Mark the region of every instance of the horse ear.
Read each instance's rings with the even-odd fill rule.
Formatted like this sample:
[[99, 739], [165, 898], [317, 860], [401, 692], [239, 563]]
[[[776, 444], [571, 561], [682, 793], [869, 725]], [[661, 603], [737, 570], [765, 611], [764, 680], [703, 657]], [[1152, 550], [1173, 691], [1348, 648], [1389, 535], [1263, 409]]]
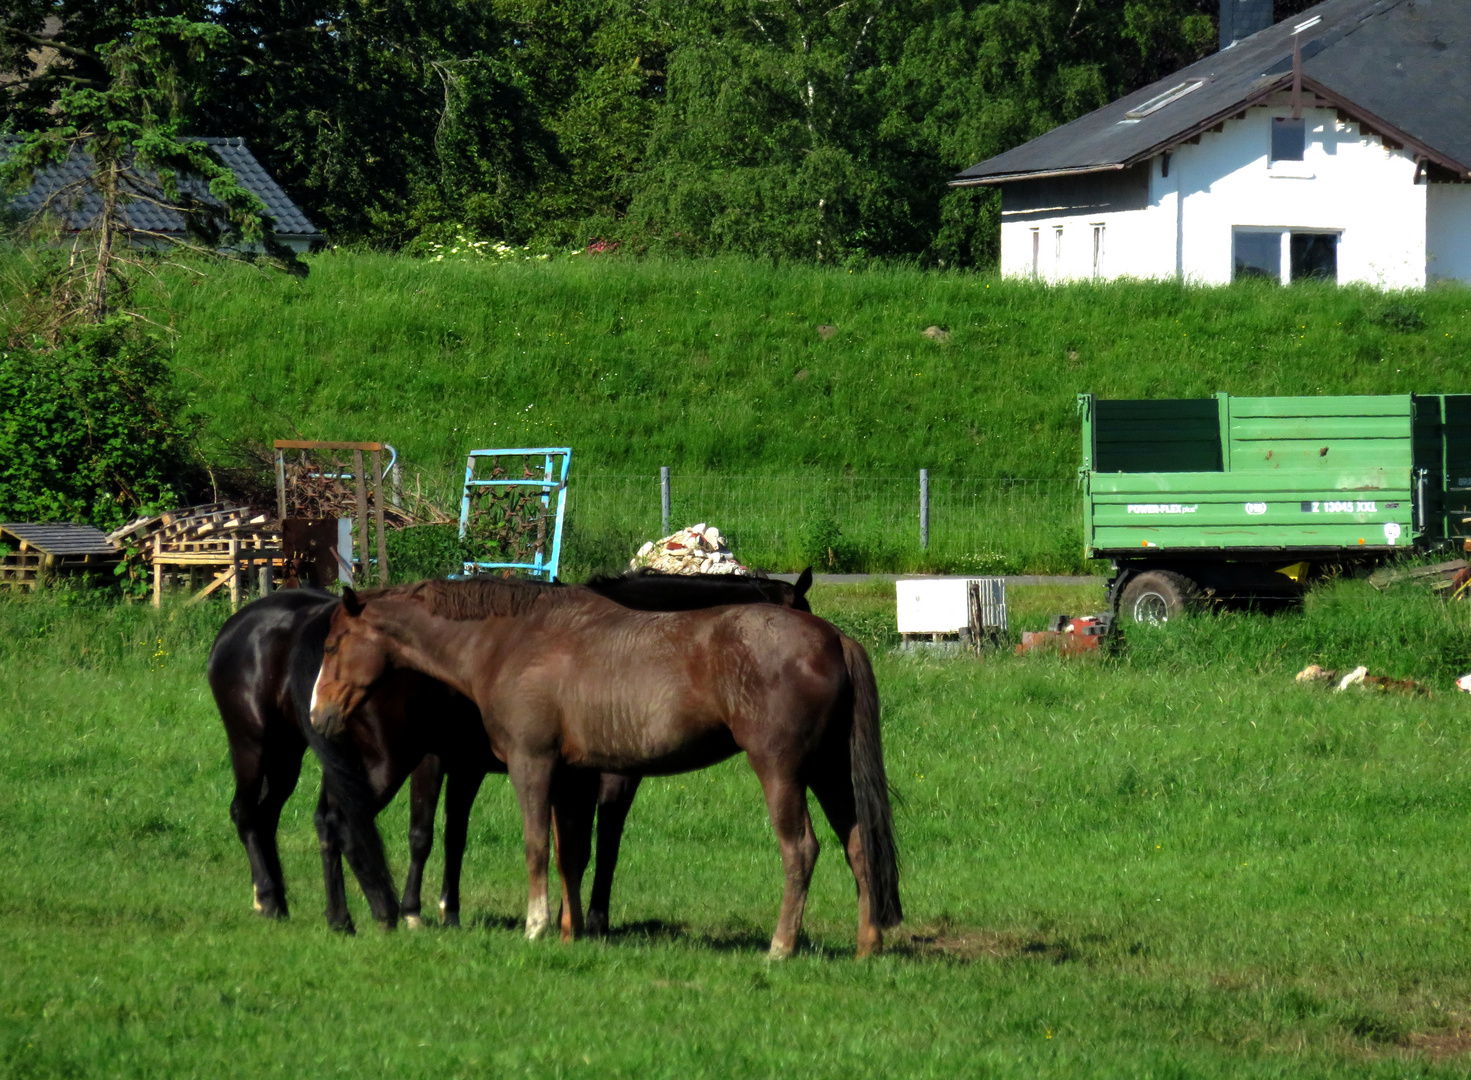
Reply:
[[804, 598], [806, 594], [813, 584], [813, 575], [812, 568], [809, 566], [802, 571], [794, 586], [795, 594], [798, 599]]
[[356, 592], [349, 586], [343, 586], [343, 605], [348, 615], [352, 617], [358, 617], [364, 609], [364, 604]]

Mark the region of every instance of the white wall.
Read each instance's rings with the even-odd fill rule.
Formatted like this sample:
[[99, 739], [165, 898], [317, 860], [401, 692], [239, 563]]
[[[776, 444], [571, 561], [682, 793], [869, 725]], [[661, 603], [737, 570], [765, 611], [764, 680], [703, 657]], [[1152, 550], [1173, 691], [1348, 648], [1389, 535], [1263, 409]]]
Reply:
[[1427, 230], [1428, 240], [1427, 271], [1430, 281], [1456, 279], [1471, 283], [1471, 184], [1433, 184], [1428, 187]]
[[[1416, 164], [1407, 150], [1386, 150], [1377, 136], [1363, 136], [1356, 124], [1339, 122], [1333, 109], [1306, 110], [1307, 144], [1304, 161], [1269, 164], [1271, 117], [1290, 117], [1290, 109], [1256, 107], [1242, 120], [1227, 121], [1220, 133], [1206, 133], [1199, 144], [1184, 144], [1171, 157], [1169, 177], [1164, 176], [1160, 158], [1153, 162], [1149, 205], [1144, 209], [1090, 217], [1085, 215], [1027, 220], [1002, 220], [1002, 272], [1014, 276], [1032, 275], [1032, 229], [1041, 231], [1039, 277], [1050, 282], [1092, 277], [1092, 226], [1099, 221], [1107, 225], [1102, 277], [1180, 278], [1207, 285], [1231, 281], [1233, 226], [1339, 233], [1338, 264], [1340, 283], [1365, 283], [1384, 288], [1416, 288], [1426, 282], [1427, 186], [1414, 184]], [[1442, 275], [1471, 257], [1471, 246], [1459, 242], [1454, 255], [1442, 244], [1435, 272]], [[1447, 220], [1471, 230], [1457, 197], [1435, 196]], [[1055, 229], [1063, 228], [1062, 258], [1054, 258]]]

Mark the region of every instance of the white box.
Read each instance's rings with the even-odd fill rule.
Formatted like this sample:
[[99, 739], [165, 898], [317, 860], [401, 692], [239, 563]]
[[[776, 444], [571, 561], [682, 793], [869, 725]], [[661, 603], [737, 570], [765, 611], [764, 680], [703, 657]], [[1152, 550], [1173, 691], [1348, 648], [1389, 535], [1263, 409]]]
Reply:
[[967, 588], [971, 578], [950, 578], [946, 579], [901, 579], [896, 582], [897, 614], [898, 632], [903, 633], [931, 634], [936, 633], [952, 634], [966, 629], [969, 623]]

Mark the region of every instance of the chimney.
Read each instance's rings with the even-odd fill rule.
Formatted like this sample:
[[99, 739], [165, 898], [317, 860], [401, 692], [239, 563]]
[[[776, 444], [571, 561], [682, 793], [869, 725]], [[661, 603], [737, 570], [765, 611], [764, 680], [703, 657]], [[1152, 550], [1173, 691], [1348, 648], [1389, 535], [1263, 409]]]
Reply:
[[1275, 20], [1273, 0], [1220, 0], [1220, 47], [1224, 49], [1239, 41], [1273, 25]]

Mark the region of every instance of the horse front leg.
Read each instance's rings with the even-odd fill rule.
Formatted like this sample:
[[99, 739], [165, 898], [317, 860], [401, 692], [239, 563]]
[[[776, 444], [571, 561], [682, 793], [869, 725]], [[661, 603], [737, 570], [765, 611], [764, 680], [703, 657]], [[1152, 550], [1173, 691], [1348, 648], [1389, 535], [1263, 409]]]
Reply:
[[460, 887], [463, 859], [467, 838], [470, 812], [486, 773], [483, 767], [467, 766], [456, 770], [448, 776], [445, 806], [444, 849], [445, 865], [440, 907], [442, 924], [448, 927], [460, 927]]
[[341, 846], [339, 840], [341, 825], [335, 805], [330, 801], [325, 784], [320, 793], [314, 819], [323, 866], [324, 882], [326, 897], [326, 917], [331, 929], [349, 934], [356, 933], [347, 903]]
[[811, 878], [820, 849], [807, 811], [805, 786], [795, 778], [754, 764], [766, 797], [769, 815], [780, 842], [784, 874], [784, 889], [780, 916], [771, 942], [769, 954], [772, 958], [783, 959], [791, 956], [797, 947]]
[[426, 754], [410, 776], [410, 822], [409, 831], [410, 859], [402, 901], [400, 907], [407, 928], [412, 930], [422, 928], [421, 901], [422, 880], [427, 860], [432, 850], [435, 814], [437, 810], [444, 773], [444, 769], [439, 757], [433, 754]]
[[611, 889], [626, 821], [641, 778], [616, 774], [604, 774], [601, 779], [596, 817], [596, 853], [595, 870], [586, 921], [586, 931], [591, 936], [603, 936], [608, 933], [610, 922]]
[[556, 759], [516, 755], [508, 763], [508, 769], [523, 817], [523, 831], [528, 879], [528, 896], [525, 932], [528, 940], [538, 939], [550, 925], [548, 886], [551, 816], [551, 787], [556, 765]]

